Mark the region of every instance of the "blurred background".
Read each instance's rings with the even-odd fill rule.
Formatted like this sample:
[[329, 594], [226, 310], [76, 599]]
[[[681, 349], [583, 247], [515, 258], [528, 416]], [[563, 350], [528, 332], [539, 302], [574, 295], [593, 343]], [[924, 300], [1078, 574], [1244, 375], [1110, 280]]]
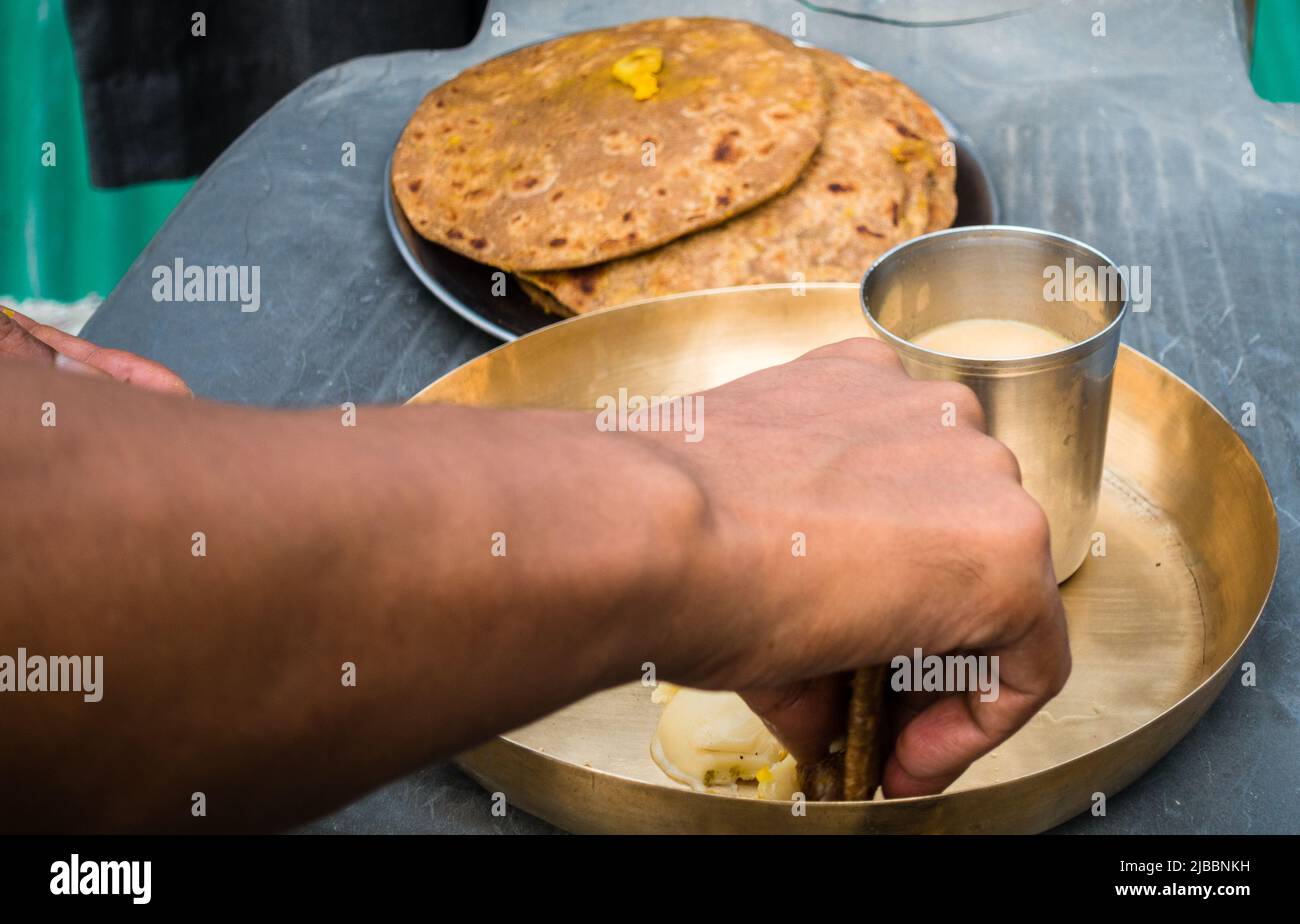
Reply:
[[200, 174], [248, 125], [301, 82], [329, 66], [360, 55], [419, 48], [445, 48], [468, 44], [478, 29], [487, 0], [210, 0], [200, 25], [191, 6], [168, 0], [0, 0], [0, 127], [7, 141], [0, 149], [0, 301], [41, 320], [75, 333], [152, 237]]
[[[469, 43], [479, 26], [487, 0], [225, 0], [209, 3], [200, 25], [193, 10], [169, 0], [3, 0], [0, 4], [0, 122], [8, 142], [0, 148], [0, 301], [75, 333], [171, 213], [197, 176], [254, 120], [298, 84], [320, 70], [358, 55], [408, 49], [453, 47]], [[1241, 3], [1248, 31], [1252, 81], [1259, 97], [1276, 102], [1300, 102], [1300, 0], [1221, 0]], [[1032, 5], [1028, 0], [842, 0], [804, 6], [844, 15], [943, 28], [936, 22], [994, 11], [999, 15]]]

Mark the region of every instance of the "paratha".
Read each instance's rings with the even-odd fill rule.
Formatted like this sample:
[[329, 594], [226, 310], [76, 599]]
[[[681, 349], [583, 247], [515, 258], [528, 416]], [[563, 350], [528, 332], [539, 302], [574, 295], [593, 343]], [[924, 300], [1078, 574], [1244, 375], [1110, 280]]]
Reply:
[[[636, 253], [717, 223], [760, 204], [793, 184], [819, 145], [826, 116], [828, 91], [814, 63], [787, 38], [750, 23], [710, 18], [670, 18], [640, 22], [568, 36], [518, 50], [476, 66], [428, 93], [407, 125], [393, 155], [394, 193], [411, 224], [422, 236], [483, 263], [517, 271], [581, 266]], [[615, 70], [657, 54], [662, 64], [631, 81], [615, 76]]]
[[[713, 287], [792, 281], [857, 281], [875, 257], [904, 239], [951, 225], [956, 213], [955, 166], [941, 121], [917, 94], [889, 74], [864, 70], [832, 52], [810, 49], [805, 52], [826, 76], [832, 90], [829, 117], [820, 148], [801, 179], [788, 192], [720, 226], [685, 237], [650, 252], [581, 269], [524, 274], [525, 290], [549, 312], [581, 313], [642, 298]], [[535, 289], [545, 290], [551, 298], [541, 299]]]

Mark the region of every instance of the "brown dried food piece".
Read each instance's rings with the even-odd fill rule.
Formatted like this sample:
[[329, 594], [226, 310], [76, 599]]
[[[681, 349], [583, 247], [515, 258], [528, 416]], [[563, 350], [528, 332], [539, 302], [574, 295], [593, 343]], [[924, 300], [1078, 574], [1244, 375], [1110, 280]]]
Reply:
[[881, 781], [887, 750], [887, 719], [884, 703], [888, 669], [883, 665], [859, 669], [854, 673], [847, 720], [847, 733], [843, 769], [843, 799], [853, 801], [870, 800]]
[[799, 789], [808, 801], [840, 801], [843, 796], [843, 780], [844, 756], [843, 751], [829, 755], [815, 764], [799, 764], [797, 769]]
[[800, 789], [809, 801], [870, 801], [881, 782], [888, 741], [885, 699], [888, 671], [886, 665], [857, 669], [852, 678], [843, 749], [812, 765], [800, 765], [798, 769]]

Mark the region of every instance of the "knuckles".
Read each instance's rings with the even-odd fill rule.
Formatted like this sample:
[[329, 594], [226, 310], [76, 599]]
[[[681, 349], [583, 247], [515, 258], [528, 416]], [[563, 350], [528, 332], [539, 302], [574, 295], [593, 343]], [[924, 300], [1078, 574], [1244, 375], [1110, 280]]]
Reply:
[[902, 370], [901, 362], [892, 348], [876, 339], [868, 337], [855, 337], [829, 344], [815, 349], [803, 355], [800, 359], [825, 359], [830, 358], [849, 359], [886, 368]]
[[1046, 516], [1036, 502], [1020, 489], [997, 493], [984, 521], [974, 527], [975, 535], [969, 537], [970, 548], [980, 548], [986, 580], [985, 610], [1026, 629], [1029, 623], [1057, 610], [1061, 604], [1051, 568], [1050, 529]]
[[929, 403], [933, 411], [940, 414], [951, 411], [958, 426], [971, 428], [983, 432], [986, 427], [984, 411], [974, 391], [962, 383], [944, 380], [918, 382], [917, 395], [919, 399]]
[[979, 466], [995, 476], [1008, 480], [1013, 480], [1018, 486], [1021, 482], [1021, 470], [1016, 456], [1006, 445], [993, 438], [979, 434], [966, 449], [967, 463]]
[[981, 529], [986, 533], [986, 545], [992, 555], [996, 555], [999, 559], [1024, 565], [1050, 561], [1050, 527], [1046, 516], [1039, 505], [1019, 487], [1002, 492], [998, 492], [990, 498], [990, 509], [985, 512], [988, 517]]

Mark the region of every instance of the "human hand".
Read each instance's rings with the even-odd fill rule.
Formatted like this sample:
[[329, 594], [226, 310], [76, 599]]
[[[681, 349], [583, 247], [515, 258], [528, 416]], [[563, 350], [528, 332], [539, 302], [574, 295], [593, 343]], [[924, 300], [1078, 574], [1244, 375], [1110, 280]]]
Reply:
[[119, 381], [149, 390], [191, 397], [191, 391], [182, 379], [163, 365], [126, 351], [101, 348], [83, 339], [39, 323], [9, 307], [0, 309], [0, 358], [26, 359], [53, 365], [61, 370]]
[[[978, 757], [1003, 742], [1060, 690], [1071, 670], [1065, 616], [1052, 568], [1046, 517], [1020, 485], [1014, 454], [983, 432], [983, 413], [972, 391], [956, 383], [912, 380], [887, 345], [857, 338], [818, 349], [790, 363], [753, 374], [705, 393], [706, 437], [694, 444], [660, 437], [659, 442], [699, 486], [710, 524], [673, 617], [673, 637], [692, 640], [672, 679], [703, 687], [739, 690], [801, 762], [815, 762], [843, 730], [844, 672], [920, 649], [927, 655], [958, 652], [999, 658], [999, 696], [987, 703], [975, 692], [892, 695], [896, 734], [882, 780], [886, 795], [894, 797], [939, 793]], [[793, 555], [797, 532], [805, 537], [806, 555]]]

